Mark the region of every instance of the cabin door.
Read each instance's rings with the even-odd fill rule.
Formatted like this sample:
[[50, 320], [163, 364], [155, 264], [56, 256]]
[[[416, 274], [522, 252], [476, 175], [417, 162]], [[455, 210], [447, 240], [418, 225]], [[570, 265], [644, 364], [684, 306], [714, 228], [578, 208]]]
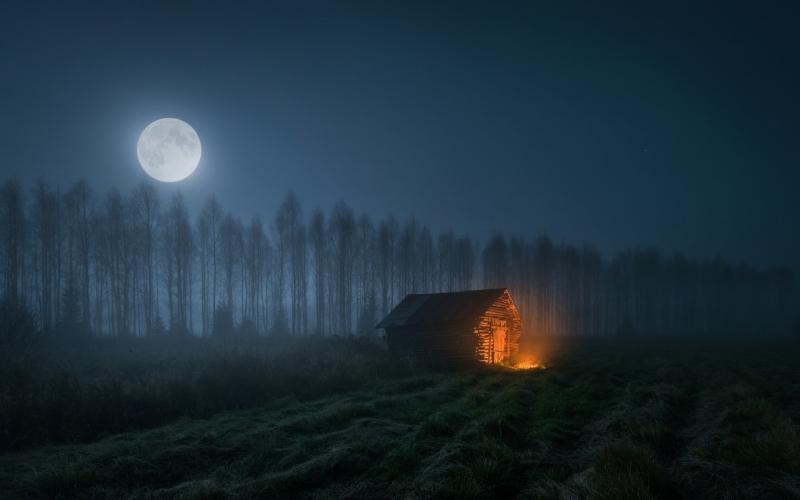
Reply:
[[492, 330], [492, 338], [493, 342], [492, 353], [492, 363], [500, 363], [506, 358], [507, 338], [508, 328], [506, 319], [495, 319], [493, 318], [491, 322]]

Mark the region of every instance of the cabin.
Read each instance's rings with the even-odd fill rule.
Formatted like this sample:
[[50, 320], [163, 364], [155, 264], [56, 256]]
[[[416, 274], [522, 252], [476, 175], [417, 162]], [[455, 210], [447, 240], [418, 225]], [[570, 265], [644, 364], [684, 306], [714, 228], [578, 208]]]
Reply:
[[522, 324], [518, 310], [507, 288], [444, 293], [408, 294], [376, 327], [385, 330], [386, 340], [391, 351], [401, 355], [411, 355], [433, 364], [462, 364], [476, 361], [491, 364], [511, 364], [515, 362], [519, 347]]

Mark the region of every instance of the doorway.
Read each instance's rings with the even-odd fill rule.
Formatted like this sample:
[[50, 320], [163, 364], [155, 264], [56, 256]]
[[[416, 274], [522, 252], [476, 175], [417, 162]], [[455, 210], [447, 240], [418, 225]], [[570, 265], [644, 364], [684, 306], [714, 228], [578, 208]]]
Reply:
[[508, 331], [507, 320], [492, 318], [491, 322], [492, 332], [492, 363], [500, 363], [504, 361], [507, 356], [507, 335]]

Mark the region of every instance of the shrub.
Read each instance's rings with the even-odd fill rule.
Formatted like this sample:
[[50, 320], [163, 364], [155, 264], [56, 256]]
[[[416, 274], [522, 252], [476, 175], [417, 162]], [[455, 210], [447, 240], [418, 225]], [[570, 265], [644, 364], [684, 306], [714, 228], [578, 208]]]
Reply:
[[632, 321], [630, 315], [626, 314], [618, 328], [617, 335], [621, 338], [632, 338], [636, 336], [636, 331]]
[[233, 336], [235, 331], [233, 316], [231, 307], [227, 305], [223, 305], [218, 307], [214, 313], [213, 320], [212, 331], [214, 336], [220, 338], [229, 338]]
[[[310, 398], [358, 388], [377, 379], [410, 373], [411, 369], [392, 359], [386, 351], [365, 340], [315, 337], [277, 339], [273, 338], [243, 337], [221, 341], [184, 336], [64, 339], [59, 336], [51, 341], [33, 362], [0, 365], [0, 450], [17, 449], [39, 444], [92, 441], [106, 434], [157, 426], [184, 417], [206, 417], [219, 412], [268, 404], [280, 397]], [[24, 320], [11, 323], [26, 335], [30, 334], [30, 317], [18, 312]]]
[[40, 345], [42, 338], [36, 327], [36, 320], [32, 313], [19, 301], [12, 299], [4, 299], [0, 305], [0, 351], [11, 354], [27, 354]]

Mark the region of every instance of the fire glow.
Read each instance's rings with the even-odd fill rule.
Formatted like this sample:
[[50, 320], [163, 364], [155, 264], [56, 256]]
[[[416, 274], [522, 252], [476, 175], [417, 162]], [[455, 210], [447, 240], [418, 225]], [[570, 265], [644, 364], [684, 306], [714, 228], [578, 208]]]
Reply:
[[516, 370], [537, 370], [546, 369], [547, 367], [544, 363], [540, 363], [534, 359], [523, 359], [511, 367]]

